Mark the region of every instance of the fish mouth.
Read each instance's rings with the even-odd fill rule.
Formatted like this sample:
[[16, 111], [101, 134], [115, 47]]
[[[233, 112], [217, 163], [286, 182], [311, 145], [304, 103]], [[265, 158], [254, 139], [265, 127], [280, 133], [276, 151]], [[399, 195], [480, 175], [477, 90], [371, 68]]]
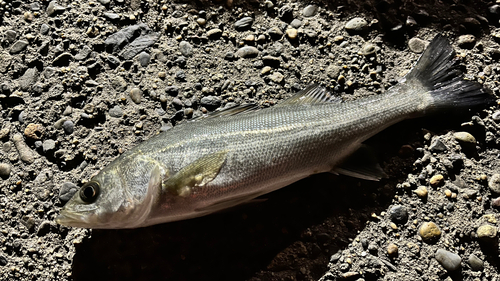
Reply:
[[56, 223], [57, 223], [61, 225], [73, 227], [88, 227], [89, 222], [88, 219], [89, 217], [84, 214], [80, 213], [71, 212], [67, 210], [63, 209], [60, 213], [55, 219]]

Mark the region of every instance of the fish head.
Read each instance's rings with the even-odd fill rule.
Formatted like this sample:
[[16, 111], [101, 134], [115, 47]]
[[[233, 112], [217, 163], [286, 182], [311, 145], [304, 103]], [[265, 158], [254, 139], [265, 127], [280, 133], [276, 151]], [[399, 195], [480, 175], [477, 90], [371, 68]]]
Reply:
[[[145, 205], [143, 200], [138, 200], [136, 195], [129, 192], [131, 187], [124, 185], [120, 175], [112, 170], [103, 170], [80, 188], [66, 204], [62, 209], [59, 216], [56, 218], [56, 222], [62, 225], [76, 227], [99, 229], [109, 229], [132, 228], [138, 227], [144, 221], [147, 216], [151, 202], [149, 198]], [[137, 185], [145, 184], [145, 187], [136, 186], [136, 190], [146, 189], [146, 195], [147, 197], [148, 180], [144, 183], [136, 182]]]

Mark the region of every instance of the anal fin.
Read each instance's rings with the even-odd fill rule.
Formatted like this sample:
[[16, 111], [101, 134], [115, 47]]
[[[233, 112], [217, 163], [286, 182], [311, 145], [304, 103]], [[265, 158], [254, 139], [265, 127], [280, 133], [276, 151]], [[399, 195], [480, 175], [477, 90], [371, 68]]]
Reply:
[[388, 177], [380, 166], [376, 157], [372, 150], [366, 145], [362, 145], [359, 149], [338, 166], [333, 169], [332, 172], [349, 176], [367, 180], [378, 181], [382, 178]]

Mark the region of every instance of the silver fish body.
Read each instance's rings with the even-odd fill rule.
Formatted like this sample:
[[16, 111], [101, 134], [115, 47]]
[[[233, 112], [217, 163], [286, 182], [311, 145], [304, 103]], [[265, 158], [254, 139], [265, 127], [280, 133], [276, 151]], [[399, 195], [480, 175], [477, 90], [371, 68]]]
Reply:
[[481, 87], [474, 83], [460, 79], [460, 72], [448, 77], [442, 71], [455, 70], [451, 64], [425, 65], [423, 69], [436, 69], [431, 77], [442, 76], [435, 81], [420, 73], [419, 66], [429, 61], [450, 62], [454, 52], [443, 37], [438, 37], [431, 44], [430, 50], [444, 52], [447, 57], [434, 57], [426, 51], [413, 71], [398, 84], [383, 94], [343, 103], [335, 101], [322, 87], [312, 86], [277, 106], [233, 115], [223, 114], [179, 125], [144, 142], [123, 154], [105, 168], [78, 192], [63, 209], [57, 221], [64, 225], [93, 228], [132, 228], [198, 217], [240, 204], [314, 174], [325, 172], [336, 172], [368, 179], [377, 179], [381, 176], [374, 171], [353, 170], [343, 167], [349, 156], [359, 149], [364, 141], [389, 126], [405, 119], [421, 116], [444, 107], [476, 105], [482, 103], [489, 98]]

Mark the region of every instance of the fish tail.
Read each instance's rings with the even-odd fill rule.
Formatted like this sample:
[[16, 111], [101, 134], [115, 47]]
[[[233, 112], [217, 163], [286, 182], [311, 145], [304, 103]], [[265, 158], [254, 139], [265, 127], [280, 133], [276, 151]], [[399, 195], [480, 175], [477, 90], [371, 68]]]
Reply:
[[446, 38], [441, 35], [437, 35], [431, 42], [417, 62], [414, 68], [405, 77], [405, 81], [409, 82], [417, 80], [427, 90], [425, 94], [429, 94], [424, 112], [432, 111], [458, 109], [467, 109], [494, 104], [496, 100], [489, 90], [485, 88], [480, 84], [474, 81], [464, 80], [463, 74], [459, 67], [458, 60], [452, 47]]

